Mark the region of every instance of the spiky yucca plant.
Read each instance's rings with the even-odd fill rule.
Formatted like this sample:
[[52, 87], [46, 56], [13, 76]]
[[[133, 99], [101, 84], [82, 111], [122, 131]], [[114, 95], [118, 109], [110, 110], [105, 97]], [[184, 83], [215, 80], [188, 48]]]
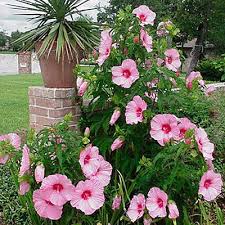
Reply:
[[[17, 40], [17, 42], [23, 43], [23, 50], [28, 50], [33, 49], [36, 43], [41, 42], [42, 44], [38, 54], [40, 56], [44, 54], [50, 54], [52, 49], [56, 44], [56, 56], [58, 60], [67, 53], [68, 58], [73, 58], [78, 55], [78, 48], [85, 50], [92, 48], [98, 44], [99, 35], [98, 34], [98, 25], [92, 22], [87, 18], [82, 15], [82, 11], [93, 10], [89, 9], [79, 10], [78, 8], [90, 0], [20, 0], [16, 0], [17, 4], [9, 4], [13, 9], [25, 11], [16, 15], [28, 16], [30, 21], [35, 22], [36, 27], [25, 33], [22, 37]], [[76, 14], [80, 18], [73, 18]]]

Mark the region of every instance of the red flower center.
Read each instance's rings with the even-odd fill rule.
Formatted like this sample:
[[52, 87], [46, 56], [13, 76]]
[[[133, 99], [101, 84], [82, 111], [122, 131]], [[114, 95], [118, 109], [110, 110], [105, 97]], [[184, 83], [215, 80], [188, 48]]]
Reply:
[[46, 204], [51, 205], [49, 206], [53, 206], [53, 205], [50, 201], [46, 201], [45, 199]]
[[138, 213], [141, 213], [142, 211], [142, 207], [143, 209], [142, 204], [138, 204], [137, 207]]
[[183, 129], [180, 129], [180, 136], [183, 137], [184, 137], [185, 134], [187, 130], [185, 128], [181, 128]]
[[83, 192], [81, 196], [84, 200], [88, 200], [91, 196], [91, 191], [89, 190], [87, 190]]
[[204, 182], [204, 186], [207, 190], [209, 188], [212, 183], [213, 182], [209, 179], [208, 179]]
[[129, 78], [131, 75], [131, 74], [130, 70], [126, 69], [124, 70], [123, 71], [123, 75], [125, 78]]
[[90, 155], [86, 155], [85, 159], [84, 160], [84, 164], [88, 164], [90, 159], [91, 159]]
[[171, 128], [169, 124], [164, 124], [162, 127], [163, 132], [167, 134], [171, 131]]
[[146, 20], [146, 16], [143, 14], [142, 13], [139, 17], [142, 22], [145, 22]]
[[54, 184], [53, 186], [53, 190], [59, 192], [63, 190], [63, 185], [61, 184]]
[[106, 50], [106, 55], [108, 56], [110, 52], [110, 49], [108, 47]]
[[142, 109], [140, 107], [136, 109], [136, 113], [137, 117], [140, 117], [142, 114]]
[[169, 64], [172, 64], [173, 60], [172, 57], [168, 57], [167, 61], [168, 61]]
[[163, 206], [163, 200], [160, 198], [158, 198], [157, 203], [160, 208], [164, 207]]
[[144, 43], [145, 41], [146, 43], [146, 35], [143, 35], [143, 39], [142, 37]]
[[198, 142], [201, 147], [202, 147], [203, 144], [201, 139], [200, 138]]

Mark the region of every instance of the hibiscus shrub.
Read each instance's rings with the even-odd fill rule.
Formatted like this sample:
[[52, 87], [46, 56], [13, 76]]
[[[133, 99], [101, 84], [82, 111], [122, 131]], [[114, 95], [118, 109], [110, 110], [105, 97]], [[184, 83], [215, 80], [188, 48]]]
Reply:
[[[205, 200], [211, 202], [211, 207], [216, 206], [212, 202], [221, 192], [222, 183], [221, 175], [215, 172], [212, 163], [214, 151], [214, 145], [209, 139], [204, 129], [210, 125], [210, 106], [207, 99], [215, 89], [206, 87], [200, 73], [194, 71], [184, 80], [180, 75], [179, 69], [181, 65], [180, 54], [176, 49], [170, 46], [171, 40], [177, 32], [175, 25], [170, 21], [161, 22], [155, 30], [153, 25], [156, 15], [145, 6], [140, 6], [132, 12], [130, 7], [119, 11], [113, 29], [102, 32], [99, 50], [98, 66], [91, 72], [82, 74], [83, 79], [89, 80], [90, 89], [89, 93], [93, 98], [88, 107], [84, 107], [83, 126], [90, 126], [91, 132], [90, 140], [94, 145], [98, 146], [102, 155], [112, 163], [114, 169], [113, 178], [109, 189], [116, 194], [115, 202], [118, 202], [121, 196], [123, 205], [114, 213], [110, 223], [128, 218], [133, 222], [145, 215], [143, 220], [147, 225], [147, 220], [160, 221], [155, 217], [166, 218], [167, 213], [166, 204], [168, 207], [169, 217], [174, 223], [179, 214], [174, 202], [176, 202], [180, 213], [179, 224], [188, 224], [188, 215], [195, 215], [206, 206], [198, 194], [202, 195]], [[122, 175], [126, 187], [121, 188], [118, 184]], [[200, 216], [192, 217], [192, 221], [206, 221]], [[147, 197], [146, 202], [143, 194]]]
[[96, 224], [100, 225], [145, 224], [191, 224], [196, 221], [201, 221], [203, 225], [211, 219], [207, 217], [207, 211], [211, 206], [217, 209], [218, 223], [222, 225], [222, 214], [215, 200], [220, 195], [222, 187], [222, 179], [220, 174], [215, 171], [213, 163], [214, 157], [214, 145], [209, 139], [203, 128], [208, 126], [208, 114], [209, 107], [202, 100], [213, 92], [212, 88], [206, 89], [200, 73], [193, 71], [185, 80], [179, 77], [179, 69], [181, 65], [180, 53], [170, 45], [172, 39], [178, 30], [171, 21], [161, 22], [158, 27], [154, 29], [156, 14], [146, 6], [141, 6], [133, 10], [129, 6], [124, 10], [120, 10], [117, 17], [113, 28], [102, 32], [97, 64], [91, 73], [82, 73], [78, 70], [79, 77], [77, 81], [78, 95], [83, 96], [89, 85], [89, 95], [93, 98], [85, 109], [81, 123], [86, 128], [83, 137], [69, 130], [69, 119], [52, 127], [45, 129], [36, 135], [31, 132], [23, 148], [18, 136], [10, 134], [1, 137], [0, 148], [0, 164], [8, 163], [17, 184], [22, 203], [27, 210], [32, 224]]

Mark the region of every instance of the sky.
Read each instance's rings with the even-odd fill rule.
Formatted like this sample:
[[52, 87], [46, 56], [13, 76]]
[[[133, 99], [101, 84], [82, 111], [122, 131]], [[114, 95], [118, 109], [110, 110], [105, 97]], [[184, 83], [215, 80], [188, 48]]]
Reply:
[[[22, 16], [14, 15], [17, 13], [16, 10], [11, 9], [7, 4], [15, 4], [15, 0], [0, 0], [0, 31], [4, 30], [8, 35], [10, 35], [12, 31], [17, 31], [15, 30], [24, 31], [28, 30], [33, 27], [32, 22], [27, 22], [26, 20], [27, 18]], [[95, 6], [100, 4], [101, 8], [102, 7], [108, 4], [108, 0], [90, 0], [90, 1], [81, 7], [80, 9], [87, 8], [95, 7]], [[90, 15], [92, 18], [96, 19], [97, 15], [97, 10], [93, 10], [95, 11], [88, 11], [86, 14]], [[22, 4], [17, 2], [16, 4]]]

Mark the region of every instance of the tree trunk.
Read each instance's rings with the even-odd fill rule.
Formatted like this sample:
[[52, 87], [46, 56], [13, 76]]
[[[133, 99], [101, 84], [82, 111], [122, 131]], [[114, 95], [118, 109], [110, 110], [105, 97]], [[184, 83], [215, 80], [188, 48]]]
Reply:
[[194, 47], [193, 48], [192, 53], [192, 57], [189, 67], [187, 76], [188, 75], [194, 70], [195, 66], [196, 67], [199, 60], [202, 52], [205, 39], [206, 29], [207, 31], [206, 27], [206, 23], [202, 23], [204, 24], [200, 24], [198, 30], [198, 36]]

